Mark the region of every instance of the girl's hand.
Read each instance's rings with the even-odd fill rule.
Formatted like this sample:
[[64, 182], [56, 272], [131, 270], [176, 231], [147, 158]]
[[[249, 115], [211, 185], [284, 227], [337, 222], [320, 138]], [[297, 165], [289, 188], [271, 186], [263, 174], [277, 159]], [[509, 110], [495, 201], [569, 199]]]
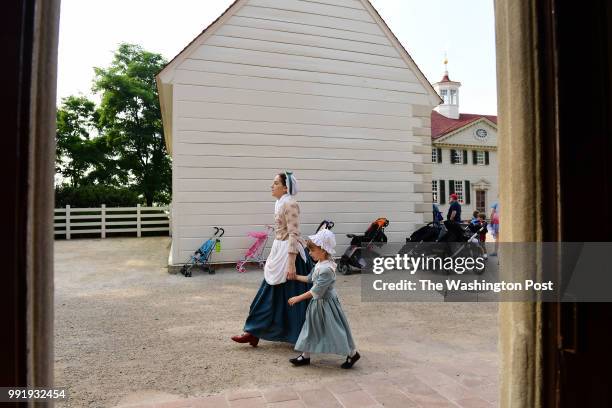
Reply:
[[288, 303], [291, 307], [292, 306], [299, 302], [299, 298], [297, 296], [293, 296], [295, 297], [291, 297], [288, 301]]

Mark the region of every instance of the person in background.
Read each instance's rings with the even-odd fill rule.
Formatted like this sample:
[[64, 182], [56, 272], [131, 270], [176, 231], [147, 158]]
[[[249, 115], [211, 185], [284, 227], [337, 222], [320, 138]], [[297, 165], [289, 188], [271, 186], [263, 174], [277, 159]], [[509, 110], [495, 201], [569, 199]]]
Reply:
[[499, 240], [499, 211], [500, 207], [498, 201], [497, 201], [492, 204], [491, 209], [490, 217], [491, 223], [491, 233], [495, 241], [495, 247], [494, 251], [490, 256], [497, 256]]
[[488, 257], [486, 246], [487, 224], [486, 219], [486, 215], [483, 211], [483, 213], [479, 213], [478, 218], [479, 222], [479, 226], [482, 230], [483, 231], [479, 233], [479, 241], [483, 249], [484, 253], [484, 259], [487, 259]]
[[450, 221], [454, 223], [461, 223], [461, 206], [458, 200], [458, 194], [454, 193], [450, 195], [449, 201], [450, 205], [447, 214], [447, 221]]
[[441, 221], [445, 220], [437, 204], [433, 203], [433, 223], [435, 226], [439, 226]]
[[463, 231], [460, 226], [461, 220], [461, 206], [458, 200], [458, 195], [454, 193], [450, 195], [449, 200], [450, 205], [447, 214], [447, 219], [444, 223], [447, 230], [447, 234], [453, 234], [449, 236], [451, 241], [457, 241], [463, 233]]
[[479, 225], [480, 223], [479, 215], [479, 211], [476, 210], [473, 212], [473, 216], [470, 222], [471, 224], [475, 225]]

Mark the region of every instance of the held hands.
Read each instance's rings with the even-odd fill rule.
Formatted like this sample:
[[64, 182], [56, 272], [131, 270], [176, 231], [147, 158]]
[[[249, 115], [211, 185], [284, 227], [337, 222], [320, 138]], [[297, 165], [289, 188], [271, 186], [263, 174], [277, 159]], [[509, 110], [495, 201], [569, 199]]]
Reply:
[[287, 277], [287, 280], [296, 280], [296, 276], [295, 263], [294, 265], [293, 263], [288, 266], [286, 277]]
[[295, 296], [288, 299], [288, 303], [291, 307], [302, 300], [298, 297], [300, 296]]

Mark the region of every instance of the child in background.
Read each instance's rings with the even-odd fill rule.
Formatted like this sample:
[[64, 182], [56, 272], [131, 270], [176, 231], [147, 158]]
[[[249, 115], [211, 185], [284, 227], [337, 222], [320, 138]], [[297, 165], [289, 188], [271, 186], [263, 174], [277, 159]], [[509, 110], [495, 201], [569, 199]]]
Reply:
[[348, 370], [361, 358], [356, 349], [348, 322], [340, 304], [334, 285], [336, 278], [336, 266], [332, 257], [336, 243], [334, 234], [326, 229], [322, 229], [316, 235], [310, 236], [307, 243], [311, 256], [317, 263], [311, 273], [307, 276], [296, 275], [296, 280], [313, 284], [312, 288], [307, 292], [289, 299], [288, 303], [292, 306], [301, 301], [311, 299], [306, 312], [306, 318], [294, 349], [302, 353], [289, 361], [296, 366], [310, 365], [310, 353], [327, 353], [347, 356], [341, 367]]
[[[469, 230], [473, 233], [477, 233], [480, 228], [479, 210], [478, 212], [477, 210], [473, 212], [473, 216], [468, 225]], [[478, 242], [477, 238], [473, 238], [473, 242]]]
[[473, 216], [470, 222], [472, 225], [476, 225], [480, 224], [479, 215], [479, 210], [478, 212], [477, 210], [473, 212]]
[[479, 240], [484, 252], [484, 258], [487, 259], [488, 257], [486, 246], [487, 225], [486, 218], [486, 214], [484, 213], [479, 213], [478, 217], [479, 219], [479, 225], [482, 230], [479, 234]]

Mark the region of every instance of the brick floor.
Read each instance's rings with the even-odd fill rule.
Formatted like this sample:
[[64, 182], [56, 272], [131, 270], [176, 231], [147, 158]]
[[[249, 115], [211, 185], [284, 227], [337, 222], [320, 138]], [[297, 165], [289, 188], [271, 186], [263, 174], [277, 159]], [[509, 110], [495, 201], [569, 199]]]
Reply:
[[292, 388], [288, 387], [278, 388], [270, 390], [264, 392], [264, 397], [267, 403], [283, 402], [286, 401], [298, 400], [300, 398], [297, 394]]
[[296, 384], [272, 388], [257, 389], [252, 387], [248, 389], [229, 390], [224, 393], [205, 397], [189, 398], [160, 403], [123, 405], [122, 408], [256, 408], [362, 408], [375, 407], [398, 408], [493, 408], [497, 406], [497, 385], [494, 379], [470, 372], [459, 364], [455, 367], [451, 365], [439, 365], [432, 363], [430, 368], [422, 364], [410, 369], [405, 369], [395, 372], [360, 375], [356, 374], [350, 378], [345, 379]]

